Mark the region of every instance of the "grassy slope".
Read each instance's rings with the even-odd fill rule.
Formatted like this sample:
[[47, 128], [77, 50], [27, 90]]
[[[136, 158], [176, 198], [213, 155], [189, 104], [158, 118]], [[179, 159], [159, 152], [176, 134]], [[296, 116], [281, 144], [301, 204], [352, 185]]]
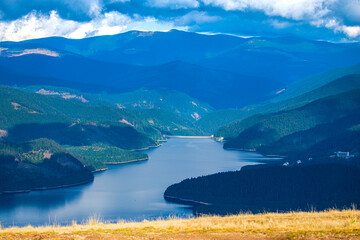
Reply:
[[263, 153], [293, 156], [297, 159], [305, 159], [309, 157], [318, 157], [325, 154], [329, 155], [337, 151], [345, 151], [353, 153], [357, 153], [360, 152], [360, 109], [357, 109], [345, 117], [336, 120], [332, 122], [318, 125], [315, 127], [304, 131], [300, 131], [281, 138], [280, 140], [266, 146], [265, 146], [258, 150]]
[[0, 142], [0, 155], [5, 156], [14, 156], [21, 161], [25, 161], [34, 164], [38, 164], [43, 162], [45, 157], [53, 154], [60, 153], [66, 153], [66, 150], [59, 145], [55, 142], [51, 140], [47, 139], [37, 139], [25, 143], [15, 144], [17, 143]]
[[202, 128], [205, 132], [209, 134], [213, 134], [216, 131], [221, 127], [236, 121], [243, 119], [248, 116], [250, 114], [242, 109], [222, 109], [210, 113], [206, 115], [197, 122], [198, 126]]
[[242, 119], [260, 113], [262, 114], [294, 109], [300, 107], [318, 99], [348, 91], [358, 88], [360, 88], [360, 74], [350, 74], [339, 78], [328, 79], [329, 83], [314, 90], [302, 94], [298, 96], [295, 95], [291, 98], [285, 98], [282, 100], [272, 102], [260, 105], [251, 105], [241, 109], [225, 109], [213, 112], [207, 115], [197, 123], [206, 131], [213, 132], [219, 130], [214, 134], [217, 136], [222, 136], [226, 138], [234, 138], [239, 132], [235, 130]]
[[[162, 88], [158, 89], [139, 89], [134, 91], [116, 94], [109, 94], [105, 92], [99, 93], [88, 93], [69, 88], [49, 86], [45, 85], [38, 85], [34, 86], [29, 86], [23, 89], [26, 91], [35, 92], [42, 90], [52, 91], [56, 93], [67, 93], [78, 96], [83, 96], [88, 101], [87, 105], [98, 106], [102, 105], [109, 106], [116, 108], [139, 109], [156, 109], [175, 113], [183, 118], [193, 121], [197, 120], [193, 116], [195, 112], [201, 117], [215, 110], [209, 105], [199, 101], [183, 93], [169, 89]], [[79, 101], [78, 99], [73, 101]]]
[[292, 110], [269, 114], [252, 117], [253, 122], [246, 119], [250, 123], [246, 124], [243, 124], [240, 134], [234, 139], [227, 142], [224, 146], [228, 148], [240, 148], [244, 149], [255, 148], [266, 145], [288, 135], [292, 134], [296, 132], [308, 130], [318, 125], [330, 122], [352, 113], [354, 111], [358, 111], [360, 104], [360, 89], [320, 99], [310, 103], [302, 107]]
[[130, 151], [111, 146], [109, 146], [102, 144], [102, 145], [71, 147], [69, 147], [66, 149], [77, 156], [85, 157], [84, 161], [85, 165], [89, 167], [93, 171], [97, 170], [106, 169], [106, 163], [114, 164], [123, 163], [130, 162], [128, 161], [147, 160], [149, 155], [133, 151]]
[[83, 103], [70, 101], [65, 100], [61, 98], [25, 92], [8, 87], [0, 87], [0, 120], [0, 127], [7, 129], [19, 124], [34, 123], [64, 123], [83, 122], [87, 123], [100, 122], [117, 122], [121, 119], [126, 118], [129, 122], [136, 119], [136, 117], [125, 111], [118, 110], [108, 107], [103, 107], [89, 106]]
[[[28, 88], [25, 90], [34, 92], [43, 89], [61, 93], [66, 92], [79, 96], [83, 96], [88, 101], [86, 105], [93, 106], [106, 106], [117, 109], [121, 108], [123, 112], [136, 117], [138, 122], [141, 120], [145, 125], [150, 125], [168, 134], [175, 135], [202, 135], [203, 133], [200, 128], [196, 126], [196, 116], [198, 115], [200, 118], [208, 113], [213, 111], [213, 108], [207, 104], [201, 102], [183, 93], [167, 89], [152, 89], [154, 90], [141, 89], [130, 92], [118, 94], [112, 94], [102, 93], [96, 94], [84, 93], [73, 89], [44, 86], [33, 86]], [[129, 121], [133, 123], [135, 121], [130, 118]], [[76, 102], [80, 100], [72, 100]]]
[[0, 239], [135, 239], [237, 239], [360, 239], [360, 211], [356, 210], [345, 210], [343, 211], [331, 210], [322, 212], [294, 212], [286, 213], [242, 214], [223, 217], [213, 216], [207, 216], [191, 219], [174, 219], [138, 222], [119, 222], [115, 224], [108, 224], [100, 222], [98, 218], [91, 218], [83, 225], [74, 224], [66, 227], [51, 226], [34, 228], [30, 226], [22, 228], [9, 228], [0, 230]]
[[278, 95], [271, 100], [273, 102], [278, 102], [287, 99], [293, 98], [301, 95], [305, 93], [321, 87], [329, 83], [335, 79], [341, 78], [347, 75], [352, 74], [360, 74], [360, 63], [352, 66], [346, 67], [332, 68], [332, 69], [309, 76], [294, 82], [286, 87], [286, 91]]
[[154, 89], [150, 90], [144, 89], [140, 89], [135, 91], [119, 94], [102, 94], [100, 97], [114, 104], [118, 103], [122, 106], [127, 108], [144, 109], [156, 109], [175, 113], [185, 119], [195, 121], [194, 113], [196, 113], [201, 117], [213, 111], [213, 108], [209, 105], [205, 103], [199, 101], [183, 93], [168, 89]]
[[[70, 101], [60, 98], [52, 96], [48, 96], [20, 91], [9, 87], [0, 87], [0, 128], [9, 131], [9, 139], [13, 141], [26, 141], [31, 139], [44, 137], [53, 139], [62, 144], [77, 145], [85, 145], [103, 141], [113, 144], [117, 142], [119, 147], [131, 149], [138, 148], [142, 148], [155, 145], [154, 140], [161, 138], [160, 132], [144, 120], [139, 118], [134, 112], [105, 106], [90, 106], [84, 103]], [[131, 124], [122, 123], [123, 119]]]
[[[71, 124], [76, 123], [98, 125], [112, 125], [126, 127], [131, 126], [118, 121], [123, 121], [131, 124], [137, 131], [155, 139], [161, 138], [160, 130], [168, 134], [181, 135], [201, 135], [202, 131], [190, 120], [190, 114], [196, 111], [200, 116], [204, 114], [206, 105], [201, 104], [197, 101], [198, 107], [194, 106], [191, 102], [196, 100], [180, 93], [174, 92], [169, 93], [170, 103], [164, 103], [165, 110], [159, 109], [150, 109], [134, 108], [118, 109], [116, 103], [122, 105], [125, 103], [116, 101], [121, 99], [121, 95], [84, 95], [84, 97], [91, 102], [83, 103], [78, 100], [66, 100], [58, 96], [48, 96], [26, 92], [8, 87], [0, 87], [0, 129], [8, 129], [20, 124], [31, 124], [35, 123], [40, 124], [58, 123]], [[171, 110], [170, 105], [175, 104], [176, 101], [180, 101], [179, 107], [182, 107], [179, 114], [175, 108]], [[68, 89], [63, 90], [79, 96], [83, 95], [82, 93], [77, 91], [73, 92]], [[166, 102], [165, 93], [161, 94]], [[189, 115], [187, 119], [182, 116]], [[158, 95], [160, 103], [160, 95]], [[201, 108], [203, 112], [199, 112]]]
[[177, 114], [173, 112], [169, 112], [156, 109], [144, 109], [142, 110], [134, 110], [135, 114], [140, 118], [147, 122], [149, 124], [157, 129], [159, 129], [162, 133], [170, 135], [204, 135], [202, 130], [195, 125], [197, 124], [181, 117]]

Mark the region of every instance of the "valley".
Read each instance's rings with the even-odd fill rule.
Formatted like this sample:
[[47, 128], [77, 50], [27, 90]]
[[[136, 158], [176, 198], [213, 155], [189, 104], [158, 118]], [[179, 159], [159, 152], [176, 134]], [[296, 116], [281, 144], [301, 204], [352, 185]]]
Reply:
[[[285, 37], [276, 38], [256, 37], [244, 38], [222, 34], [208, 35], [175, 30], [167, 32], [150, 32], [132, 31], [116, 35], [79, 39], [55, 37], [15, 42], [0, 42], [0, 170], [0, 200], [6, 207], [0, 209], [0, 223], [8, 226], [12, 221], [19, 225], [45, 225], [47, 215], [57, 218], [62, 225], [88, 217], [90, 210], [113, 222], [119, 217], [132, 220], [153, 219], [171, 214], [182, 217], [197, 216], [203, 214], [235, 214], [242, 212], [282, 211], [336, 208], [344, 209], [359, 203], [360, 131], [360, 46], [354, 43], [335, 43]], [[34, 207], [41, 214], [34, 220], [28, 219]], [[43, 205], [42, 197], [52, 200]], [[54, 188], [62, 188], [51, 191], [36, 191]], [[8, 194], [20, 192], [31, 192], [27, 194]], [[80, 185], [70, 189], [61, 187]], [[18, 216], [20, 209], [25, 215]]]
[[[163, 197], [163, 193], [169, 185], [187, 178], [211, 174], [220, 172], [237, 170], [246, 165], [252, 165], [262, 161], [271, 161], [271, 159], [255, 153], [228, 151], [224, 150], [221, 144], [210, 139], [184, 138], [169, 138], [162, 146], [143, 151], [139, 153], [133, 152], [137, 156], [127, 155], [118, 149], [107, 148], [100, 153], [94, 145], [90, 151], [84, 151], [85, 147], [77, 147], [68, 149], [75, 156], [80, 155], [86, 158], [84, 163], [99, 168], [103, 168], [105, 158], [106, 162], [139, 158], [148, 156], [148, 160], [116, 165], [106, 165], [107, 170], [94, 173], [94, 180], [87, 184], [68, 188], [62, 188], [44, 191], [34, 191], [23, 194], [6, 194], [0, 195], [0, 221], [3, 227], [18, 226], [41, 226], [49, 224], [69, 225], [73, 221], [81, 223], [88, 218], [95, 215], [107, 222], [116, 222], [120, 219], [130, 221], [152, 220], [171, 216], [175, 216], [187, 218], [193, 216], [193, 210], [186, 205], [169, 203]], [[110, 153], [113, 158], [109, 158]]]

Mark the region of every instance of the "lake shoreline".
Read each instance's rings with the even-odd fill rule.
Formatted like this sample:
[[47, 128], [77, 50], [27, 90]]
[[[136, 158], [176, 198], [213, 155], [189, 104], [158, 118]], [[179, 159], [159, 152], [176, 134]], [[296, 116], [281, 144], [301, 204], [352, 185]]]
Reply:
[[[8, 191], [4, 191], [0, 192], [0, 195], [4, 195], [8, 194], [11, 195], [16, 194], [20, 194], [29, 193], [33, 191], [43, 191], [56, 189], [67, 188], [83, 185], [93, 182], [95, 175], [91, 180], [78, 183], [63, 185], [56, 186], [50, 187], [43, 187], [35, 188], [20, 190]], [[104, 164], [108, 165], [118, 165], [136, 162], [145, 161], [149, 160], [150, 159], [148, 156], [147, 158], [137, 159], [121, 162], [113, 162], [115, 163], [107, 162]], [[90, 172], [94, 174], [95, 173], [104, 172], [109, 169], [107, 168], [103, 168]]]
[[136, 159], [127, 161], [119, 162], [104, 162], [104, 164], [109, 165], [118, 165], [130, 163], [144, 161], [146, 161], [150, 159], [150, 157], [146, 157], [148, 158]]
[[177, 203], [190, 206], [194, 206], [203, 205], [208, 206], [213, 204], [209, 203], [193, 200], [189, 199], [185, 199], [172, 196], [166, 195], [164, 193], [164, 199], [169, 202], [173, 203]]
[[179, 135], [166, 135], [167, 138], [176, 138], [191, 139], [210, 139], [213, 137], [209, 136], [189, 136], [183, 135], [185, 136]]
[[50, 187], [44, 187], [34, 188], [26, 190], [5, 191], [1, 192], [0, 195], [4, 195], [8, 194], [11, 195], [16, 194], [29, 193], [35, 191], [42, 191], [58, 189], [67, 188], [77, 186], [85, 185], [94, 181], [94, 177], [90, 180], [72, 184], [62, 185]]
[[[161, 146], [163, 145], [159, 143], [159, 144], [152, 146], [147, 147], [138, 149], [130, 149], [127, 151], [141, 151], [148, 150], [152, 148], [156, 148]], [[166, 142], [168, 140], [162, 140], [162, 142]]]
[[[172, 203], [182, 204], [192, 208], [203, 205], [204, 206], [210, 206], [214, 204], [210, 203], [209, 203], [198, 201], [191, 199], [185, 199], [174, 196], [167, 195], [165, 194], [166, 190], [164, 193], [164, 199], [169, 202]], [[271, 161], [267, 160], [258, 160], [257, 163], [267, 165], [274, 164], [274, 162], [278, 163], [286, 157], [287, 156], [273, 155], [263, 155], [263, 154], [256, 151], [256, 149], [247, 149], [227, 148], [222, 148], [225, 150], [240, 152], [244, 152], [255, 153], [260, 154], [267, 158], [275, 158]], [[176, 136], [173, 138], [206, 138], [208, 137], [198, 137], [188, 136], [190, 137], [182, 136]], [[217, 141], [211, 137], [208, 138], [212, 139], [215, 141]], [[171, 184], [168, 188], [172, 186]]]
[[[44, 191], [39, 193], [23, 194], [14, 194], [14, 204], [3, 210], [0, 220], [3, 226], [35, 224], [40, 225], [48, 222], [48, 215], [57, 219], [58, 224], [63, 225], [74, 219], [81, 221], [88, 218], [90, 213], [98, 213], [106, 221], [115, 221], [119, 218], [139, 221], [172, 215], [183, 217], [195, 216], [189, 205], [196, 202], [186, 202], [188, 205], [176, 205], [164, 200], [164, 190], [169, 186], [184, 179], [226, 171], [233, 171], [239, 169], [243, 166], [256, 164], [257, 158], [264, 158], [258, 154], [224, 151], [219, 143], [209, 138], [197, 138], [193, 139], [181, 138], [170, 138], [161, 147], [142, 152], [147, 154], [152, 161], [147, 161], [146, 156], [139, 156], [135, 158], [130, 158], [126, 161], [113, 163], [99, 167], [98, 171], [94, 173], [95, 178], [94, 182], [87, 185], [71, 188], [73, 186], [61, 186], [64, 190]], [[41, 216], [31, 217], [35, 208], [43, 211]], [[4, 206], [9, 201], [7, 197], [3, 197], [0, 201]], [[206, 207], [207, 202], [199, 202], [196, 204]], [[14, 214], [21, 209], [22, 216]], [[140, 177], [145, 180], [139, 182]]]

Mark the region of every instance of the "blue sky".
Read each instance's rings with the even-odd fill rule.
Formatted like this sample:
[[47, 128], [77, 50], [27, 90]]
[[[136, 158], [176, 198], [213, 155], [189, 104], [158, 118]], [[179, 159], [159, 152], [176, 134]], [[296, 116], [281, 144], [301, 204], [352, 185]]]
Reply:
[[360, 41], [360, 0], [0, 0], [0, 41], [15, 41], [52, 36], [61, 36], [69, 38], [81, 38], [102, 35], [110, 35], [132, 30], [163, 31], [173, 29], [209, 33], [224, 33], [242, 36], [295, 36], [318, 40], [339, 41]]

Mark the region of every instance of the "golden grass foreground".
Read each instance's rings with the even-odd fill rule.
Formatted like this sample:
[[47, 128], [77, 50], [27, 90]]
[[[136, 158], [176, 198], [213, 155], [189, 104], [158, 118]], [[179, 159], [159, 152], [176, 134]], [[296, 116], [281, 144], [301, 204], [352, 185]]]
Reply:
[[71, 226], [62, 227], [58, 226], [34, 227], [30, 227], [19, 228], [15, 227], [2, 229], [0, 231], [0, 239], [131, 239], [135, 240], [140, 239], [185, 239], [189, 240], [196, 239], [228, 239], [232, 240], [239, 239], [329, 239], [360, 239], [360, 210], [329, 210], [321, 212], [301, 212], [279, 213], [247, 214], [232, 215], [224, 217], [214, 216], [206, 216], [195, 218], [186, 219], [174, 218], [163, 220], [136, 222], [129, 222], [121, 221], [117, 223], [110, 224], [100, 222], [96, 217], [90, 218], [86, 224], [79, 225], [74, 222]]

